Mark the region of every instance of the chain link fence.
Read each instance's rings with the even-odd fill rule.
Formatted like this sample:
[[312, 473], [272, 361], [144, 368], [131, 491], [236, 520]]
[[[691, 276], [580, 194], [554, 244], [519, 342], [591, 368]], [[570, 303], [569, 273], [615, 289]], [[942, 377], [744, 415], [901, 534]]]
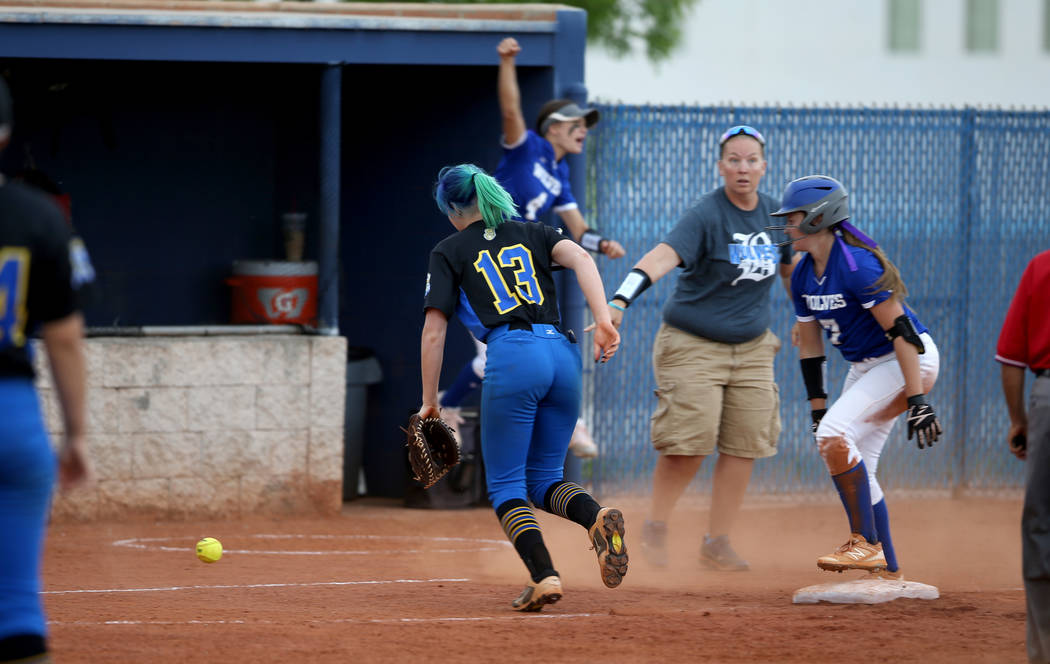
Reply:
[[[849, 191], [853, 223], [880, 243], [901, 271], [910, 292], [908, 302], [931, 331], [941, 353], [941, 376], [930, 398], [945, 427], [945, 438], [931, 449], [920, 450], [906, 438], [903, 422], [895, 427], [879, 465], [880, 482], [887, 488], [994, 494], [1015, 491], [1023, 485], [1023, 466], [1005, 448], [1007, 421], [994, 352], [1001, 324], [1023, 269], [1031, 257], [1050, 246], [1050, 112], [966, 110], [601, 106], [601, 121], [588, 137], [586, 217], [605, 235], [619, 240], [628, 251], [624, 260], [597, 259], [609, 293], [613, 291], [633, 264], [664, 237], [686, 208], [721, 183], [716, 166], [720, 133], [734, 124], [751, 124], [766, 135], [768, 168], [760, 189], [777, 198], [791, 178], [823, 173], [841, 180]], [[678, 278], [675, 270], [644, 294], [624, 317], [622, 349], [611, 364], [595, 366], [585, 362], [585, 414], [602, 454], [584, 467], [585, 478], [601, 493], [647, 493], [657, 455], [649, 443], [649, 418], [656, 404], [650, 353], [663, 306]], [[831, 482], [809, 434], [808, 404], [789, 332], [795, 317], [779, 282], [772, 287], [773, 330], [784, 343], [776, 361], [783, 425], [777, 456], [756, 463], [751, 492], [797, 495], [828, 490]], [[833, 348], [828, 350], [830, 398], [838, 395], [847, 365]], [[691, 488], [708, 487], [713, 463], [707, 463]]]

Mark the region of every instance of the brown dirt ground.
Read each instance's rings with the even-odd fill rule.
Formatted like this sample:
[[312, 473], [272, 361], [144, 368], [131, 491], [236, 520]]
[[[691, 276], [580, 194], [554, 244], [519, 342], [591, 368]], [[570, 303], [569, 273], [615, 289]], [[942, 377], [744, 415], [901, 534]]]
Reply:
[[[489, 509], [447, 511], [403, 509], [397, 501], [363, 499], [346, 504], [340, 516], [326, 519], [256, 518], [227, 522], [150, 522], [53, 525], [45, 554], [45, 595], [55, 662], [424, 662], [429, 661], [488, 662], [612, 660], [618, 662], [843, 662], [862, 652], [863, 661], [926, 662], [1024, 662], [1024, 594], [1020, 571], [1020, 499], [909, 499], [890, 502], [895, 541], [907, 579], [937, 586], [942, 596], [936, 600], [902, 599], [878, 605], [792, 604], [792, 594], [801, 587], [848, 578], [816, 569], [814, 559], [845, 540], [845, 518], [833, 493], [824, 500], [789, 505], [748, 499], [733, 544], [753, 564], [750, 573], [717, 573], [700, 569], [695, 555], [707, 512], [702, 502], [682, 504], [675, 513], [671, 567], [663, 572], [647, 567], [636, 549], [624, 585], [612, 591], [602, 585], [583, 529], [546, 514], [538, 515], [565, 589], [563, 600], [538, 614], [517, 614], [508, 605], [525, 584], [524, 570]], [[628, 552], [646, 511], [644, 499], [605, 500], [625, 510]], [[228, 552], [218, 564], [203, 564], [192, 553], [197, 538], [218, 537]], [[139, 548], [114, 543], [130, 538]]]

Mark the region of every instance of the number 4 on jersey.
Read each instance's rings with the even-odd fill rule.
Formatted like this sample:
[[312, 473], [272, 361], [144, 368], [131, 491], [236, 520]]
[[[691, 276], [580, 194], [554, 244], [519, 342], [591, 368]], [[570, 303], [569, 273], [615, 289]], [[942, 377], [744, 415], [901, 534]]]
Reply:
[[[536, 280], [531, 252], [521, 243], [500, 249], [496, 260], [488, 250], [481, 251], [473, 265], [478, 272], [482, 274], [489, 286], [494, 297], [493, 304], [499, 314], [504, 314], [521, 305], [523, 300], [535, 305], [543, 305], [544, 296]], [[498, 266], [506, 268], [514, 268], [515, 285], [513, 291], [507, 283]]]

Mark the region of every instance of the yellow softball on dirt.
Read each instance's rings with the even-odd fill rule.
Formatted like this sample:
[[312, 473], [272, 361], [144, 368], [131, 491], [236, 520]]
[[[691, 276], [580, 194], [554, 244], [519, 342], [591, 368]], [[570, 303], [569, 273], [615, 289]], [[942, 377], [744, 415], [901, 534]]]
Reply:
[[199, 559], [206, 563], [212, 563], [218, 561], [222, 556], [222, 545], [217, 539], [210, 537], [206, 537], [197, 542], [196, 547], [196, 554]]

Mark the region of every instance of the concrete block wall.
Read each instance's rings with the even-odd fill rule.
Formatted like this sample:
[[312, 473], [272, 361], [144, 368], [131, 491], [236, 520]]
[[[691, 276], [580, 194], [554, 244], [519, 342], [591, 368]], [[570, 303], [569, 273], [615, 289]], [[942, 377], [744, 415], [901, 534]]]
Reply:
[[[337, 513], [341, 509], [344, 436], [346, 341], [343, 337], [293, 335], [150, 337], [107, 337], [87, 339], [88, 407], [87, 437], [98, 480], [94, 487], [56, 496], [53, 520], [108, 520], [140, 517], [179, 520], [234, 518], [247, 513], [280, 515]], [[63, 419], [42, 346], [37, 345], [37, 385], [45, 418], [55, 446], [62, 440]]]

